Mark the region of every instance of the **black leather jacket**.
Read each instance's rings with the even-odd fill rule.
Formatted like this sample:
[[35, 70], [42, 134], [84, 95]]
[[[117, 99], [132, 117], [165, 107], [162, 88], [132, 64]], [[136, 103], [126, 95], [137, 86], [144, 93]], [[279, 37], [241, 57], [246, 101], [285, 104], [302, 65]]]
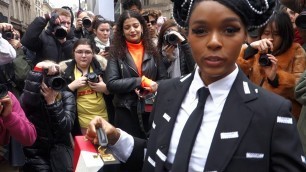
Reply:
[[42, 169], [47, 169], [43, 166], [50, 166], [49, 162], [45, 161], [49, 159], [50, 149], [51, 147], [57, 144], [65, 145], [71, 147], [70, 137], [69, 134], [72, 129], [74, 124], [75, 114], [75, 109], [76, 103], [74, 97], [72, 93], [67, 91], [60, 91], [61, 99], [56, 101], [55, 104], [47, 105], [43, 97], [40, 92], [40, 86], [43, 79], [43, 74], [40, 72], [30, 71], [25, 82], [25, 86], [24, 91], [20, 97], [20, 101], [23, 109], [27, 117], [35, 126], [37, 133], [37, 139], [33, 145], [29, 147], [24, 147], [24, 152], [27, 158], [27, 162]]
[[[114, 94], [113, 102], [115, 107], [124, 107], [130, 109], [131, 106], [136, 106], [137, 104], [138, 97], [134, 90], [141, 87], [141, 77], [138, 72], [135, 64], [129, 52], [127, 50], [126, 56], [121, 58], [111, 57], [108, 61], [107, 67], [105, 73], [105, 82], [109, 91]], [[145, 53], [144, 56], [142, 66], [142, 74], [153, 81], [157, 81], [163, 79], [167, 79], [167, 74], [166, 69], [164, 65], [161, 60], [155, 60], [153, 56]]]

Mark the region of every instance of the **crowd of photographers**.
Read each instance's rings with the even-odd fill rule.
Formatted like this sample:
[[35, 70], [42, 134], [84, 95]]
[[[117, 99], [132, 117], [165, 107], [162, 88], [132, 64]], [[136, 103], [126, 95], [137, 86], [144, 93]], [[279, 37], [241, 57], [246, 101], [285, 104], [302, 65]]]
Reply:
[[[157, 87], [161, 80], [178, 77], [191, 73], [196, 67], [187, 38], [185, 30], [177, 26], [173, 19], [167, 20], [157, 9], [142, 10], [141, 3], [137, 0], [127, 0], [122, 6], [126, 10], [116, 23], [107, 20], [100, 15], [96, 15], [89, 11], [79, 11], [74, 15], [70, 8], [66, 7], [54, 9], [51, 14], [46, 14], [35, 18], [23, 35], [9, 23], [0, 23], [0, 159], [0, 169], [6, 171], [73, 171], [72, 163], [73, 149], [73, 137], [79, 135], [85, 135], [87, 126], [95, 116], [101, 116], [115, 126], [123, 129], [134, 136], [146, 138], [150, 129], [149, 120], [150, 106], [152, 106]], [[306, 54], [304, 49], [306, 41], [304, 23], [306, 23], [303, 12], [298, 15], [301, 10], [300, 5], [295, 5], [290, 0], [284, 1], [284, 5], [289, 2], [289, 8], [279, 8], [266, 26], [249, 32], [249, 38], [242, 49], [237, 63], [250, 79], [255, 83], [290, 100], [293, 105], [293, 115], [298, 121], [299, 133], [306, 153], [306, 115], [305, 84]], [[140, 169], [123, 166], [119, 168], [124, 171]], [[139, 24], [129, 24], [131, 15]]]

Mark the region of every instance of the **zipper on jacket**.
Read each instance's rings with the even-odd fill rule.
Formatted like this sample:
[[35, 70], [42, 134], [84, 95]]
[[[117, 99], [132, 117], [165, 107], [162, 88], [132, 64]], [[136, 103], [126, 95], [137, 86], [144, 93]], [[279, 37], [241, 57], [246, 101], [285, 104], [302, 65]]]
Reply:
[[139, 71], [137, 71], [132, 67], [128, 64], [126, 65], [131, 69], [139, 76], [140, 76], [138, 72]]
[[121, 63], [120, 65], [122, 78], [124, 78], [123, 71], [123, 64]]

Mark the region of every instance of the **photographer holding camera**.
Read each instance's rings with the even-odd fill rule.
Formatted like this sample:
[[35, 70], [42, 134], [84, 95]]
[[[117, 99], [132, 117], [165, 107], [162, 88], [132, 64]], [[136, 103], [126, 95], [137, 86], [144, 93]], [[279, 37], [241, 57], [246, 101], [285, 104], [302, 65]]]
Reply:
[[20, 98], [21, 104], [28, 118], [35, 126], [38, 131], [37, 138], [33, 145], [24, 148], [24, 153], [26, 157], [26, 161], [22, 171], [28, 172], [39, 171], [73, 171], [72, 162], [73, 151], [70, 136], [70, 132], [72, 129], [74, 124], [76, 105], [74, 97], [72, 93], [68, 91], [61, 91], [66, 85], [64, 79], [59, 76], [59, 66], [55, 63], [51, 61], [42, 61], [37, 64], [32, 71], [30, 71], [25, 82], [24, 91]]
[[6, 64], [10, 62], [15, 58], [16, 58], [16, 52], [15, 50], [10, 44], [7, 40], [7, 36], [10, 36], [10, 32], [12, 37], [13, 33], [12, 35], [13, 26], [11, 24], [5, 23], [0, 23], [0, 58], [0, 64]]
[[20, 33], [17, 29], [12, 29], [12, 31], [8, 31], [4, 33], [6, 34], [4, 38], [10, 43], [15, 50], [16, 52], [16, 58], [15, 58], [8, 63], [3, 65], [0, 64], [0, 83], [5, 84], [8, 88], [10, 92], [12, 92], [18, 99], [21, 94], [23, 90], [24, 85], [24, 81], [26, 78], [28, 72], [32, 69], [32, 65], [30, 61], [31, 60], [26, 58], [29, 54], [29, 50], [24, 47], [20, 42]]
[[90, 39], [94, 37], [94, 35], [92, 23], [94, 16], [94, 14], [90, 14], [92, 13], [88, 11], [84, 11], [80, 10], [79, 12], [78, 10], [76, 17], [77, 17], [76, 22], [76, 27], [74, 33], [76, 38], [86, 38]]
[[165, 65], [167, 69], [167, 73], [169, 78], [179, 77], [180, 76], [185, 75], [192, 72], [195, 68], [195, 62], [193, 58], [192, 57], [191, 50], [186, 38], [183, 35], [179, 30], [179, 29], [173, 19], [170, 19], [165, 22], [162, 26], [159, 34], [157, 47], [162, 57], [162, 60]]
[[294, 96], [294, 88], [305, 68], [306, 56], [305, 52], [301, 45], [293, 42], [294, 38], [293, 26], [287, 13], [283, 11], [279, 11], [272, 14], [272, 15], [267, 25], [259, 29], [261, 40], [252, 43], [242, 48], [240, 56], [237, 61], [238, 64], [251, 81], [258, 85], [259, 85], [266, 89], [282, 96], [292, 101], [292, 113], [297, 120], [301, 110], [301, 105], [296, 100]]
[[67, 85], [66, 89], [74, 94], [76, 103], [77, 111], [74, 128], [72, 132], [73, 136], [85, 134], [86, 128], [90, 120], [94, 118], [97, 115], [107, 120], [109, 119], [108, 113], [113, 115], [111, 98], [104, 82], [104, 73], [101, 67], [100, 63], [96, 58], [94, 52], [94, 46], [90, 39], [82, 38], [77, 40], [73, 48], [73, 53], [74, 59], [70, 61], [65, 61], [60, 63], [61, 69], [64, 72], [63, 77], [66, 81]]
[[[44, 17], [36, 17], [34, 20], [29, 26], [27, 30], [21, 40], [21, 42], [24, 46], [33, 51], [36, 52], [36, 57], [33, 61], [34, 66], [35, 64], [44, 60], [51, 60], [57, 63], [64, 60], [71, 59], [71, 55], [73, 43], [75, 42], [76, 38], [72, 38], [67, 36], [70, 31], [71, 27], [71, 13], [67, 10], [62, 8], [58, 8], [53, 10], [52, 14], [45, 14]], [[45, 31], [44, 29], [49, 22], [49, 25]]]
[[[92, 41], [95, 45], [96, 47], [95, 54], [101, 56], [100, 58], [104, 58], [106, 61], [108, 54], [109, 56], [109, 50], [111, 43], [110, 34], [111, 36], [111, 23], [100, 15], [96, 15], [92, 24], [95, 37], [94, 38]], [[106, 68], [106, 64], [102, 67], [105, 69]]]

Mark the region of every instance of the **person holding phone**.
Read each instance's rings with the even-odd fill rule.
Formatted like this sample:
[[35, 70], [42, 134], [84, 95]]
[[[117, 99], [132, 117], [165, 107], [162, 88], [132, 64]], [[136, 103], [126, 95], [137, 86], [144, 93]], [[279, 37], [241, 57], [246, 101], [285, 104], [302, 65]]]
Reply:
[[109, 55], [108, 54], [109, 47], [111, 43], [110, 35], [111, 31], [111, 26], [110, 21], [107, 20], [100, 15], [96, 15], [92, 24], [93, 25], [93, 29], [95, 36], [93, 41], [96, 47], [95, 54], [97, 54], [105, 58]]

